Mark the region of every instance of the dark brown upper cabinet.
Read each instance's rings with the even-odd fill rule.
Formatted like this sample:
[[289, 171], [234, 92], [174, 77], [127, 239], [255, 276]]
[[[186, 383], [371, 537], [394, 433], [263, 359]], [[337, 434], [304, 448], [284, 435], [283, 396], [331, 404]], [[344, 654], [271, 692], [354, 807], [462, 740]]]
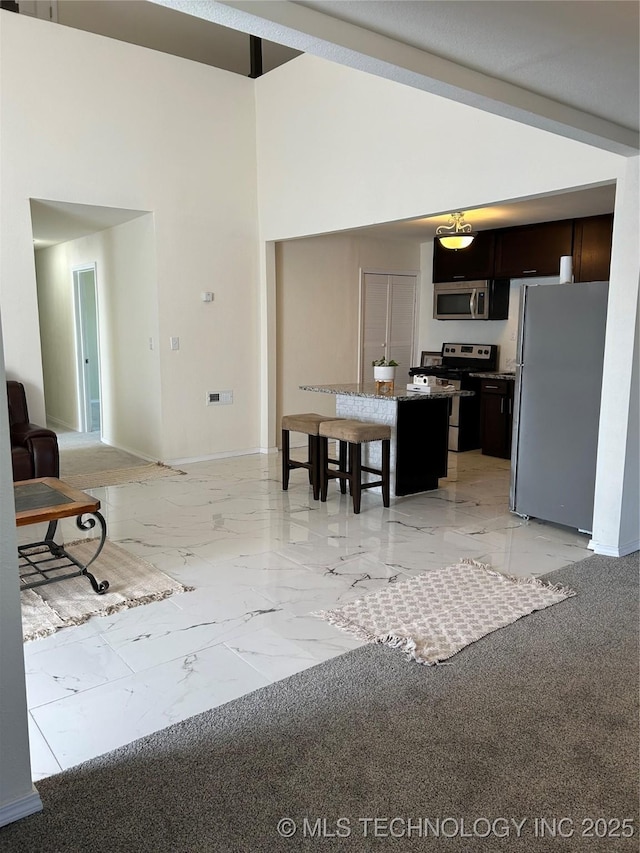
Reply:
[[560, 269], [560, 256], [573, 255], [573, 273], [575, 282], [608, 280], [611, 254], [613, 213], [577, 219], [554, 221], [479, 232], [470, 247], [456, 251], [444, 249], [434, 240], [433, 283], [490, 279], [523, 278], [537, 276], [558, 276]]
[[433, 283], [492, 279], [494, 275], [494, 257], [495, 231], [478, 232], [471, 246], [460, 250], [451, 250], [442, 247], [437, 239], [434, 242], [433, 277]]
[[609, 277], [611, 254], [613, 222], [613, 214], [605, 214], [596, 216], [575, 220], [573, 255], [573, 273], [575, 282], [600, 281], [608, 281]]
[[495, 267], [494, 274], [496, 278], [524, 278], [534, 276], [553, 276], [559, 274], [561, 256], [572, 255], [573, 243], [573, 220], [560, 220], [510, 228], [496, 231], [495, 254]]

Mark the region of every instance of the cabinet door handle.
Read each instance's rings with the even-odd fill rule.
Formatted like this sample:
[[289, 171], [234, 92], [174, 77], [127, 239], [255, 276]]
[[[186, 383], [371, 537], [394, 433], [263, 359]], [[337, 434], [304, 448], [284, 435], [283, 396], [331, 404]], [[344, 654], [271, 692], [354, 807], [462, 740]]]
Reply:
[[497, 385], [488, 385], [488, 384], [484, 386], [485, 390], [491, 389], [495, 390], [499, 389]]
[[455, 275], [451, 277], [455, 280], [456, 279], [463, 279], [464, 277], [464, 275]]
[[508, 403], [508, 414], [511, 415], [512, 413], [512, 405], [513, 403], [512, 399], [509, 398]]
[[522, 271], [523, 274], [536, 273], [537, 271], [537, 269], [528, 269]]
[[500, 410], [501, 414], [504, 414], [504, 397], [501, 397], [500, 404]]

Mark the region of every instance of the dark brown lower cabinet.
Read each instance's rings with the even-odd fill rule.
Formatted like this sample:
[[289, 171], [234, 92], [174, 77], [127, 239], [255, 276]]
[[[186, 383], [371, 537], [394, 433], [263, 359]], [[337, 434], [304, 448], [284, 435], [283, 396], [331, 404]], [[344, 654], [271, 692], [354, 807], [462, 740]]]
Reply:
[[507, 459], [511, 457], [511, 445], [513, 410], [514, 381], [501, 379], [482, 379], [481, 386], [480, 411], [481, 415], [481, 442], [482, 454]]

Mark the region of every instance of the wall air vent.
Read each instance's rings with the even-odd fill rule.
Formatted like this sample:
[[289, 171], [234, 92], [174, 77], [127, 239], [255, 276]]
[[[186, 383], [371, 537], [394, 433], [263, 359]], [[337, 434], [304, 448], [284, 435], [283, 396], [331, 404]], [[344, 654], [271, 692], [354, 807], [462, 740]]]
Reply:
[[233, 391], [223, 391], [219, 392], [207, 392], [206, 399], [206, 405], [228, 405], [233, 403]]

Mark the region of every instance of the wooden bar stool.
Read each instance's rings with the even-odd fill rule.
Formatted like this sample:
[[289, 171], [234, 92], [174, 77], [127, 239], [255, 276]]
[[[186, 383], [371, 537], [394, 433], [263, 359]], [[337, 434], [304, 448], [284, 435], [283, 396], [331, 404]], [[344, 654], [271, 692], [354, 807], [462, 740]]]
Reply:
[[[307, 469], [309, 473], [309, 482], [313, 489], [313, 500], [319, 500], [321, 483], [319, 461], [319, 439], [318, 432], [320, 424], [331, 419], [332, 417], [315, 413], [300, 413], [296, 414], [283, 416], [281, 425], [282, 431], [282, 490], [288, 490], [289, 478], [291, 469], [302, 468]], [[306, 461], [299, 461], [291, 458], [290, 451], [290, 431], [308, 434], [308, 455]], [[345, 444], [340, 446], [339, 459], [328, 459], [328, 463], [344, 467], [346, 463], [347, 450]], [[346, 492], [346, 482], [341, 490]]]
[[[390, 448], [391, 428], [385, 425], [354, 420], [345, 420], [324, 422], [319, 425], [319, 444], [321, 489], [320, 494], [322, 502], [327, 500], [328, 480], [334, 478], [339, 479], [341, 484], [349, 482], [353, 504], [354, 514], [360, 513], [362, 490], [378, 486], [382, 486], [383, 506], [390, 507]], [[362, 444], [373, 441], [382, 441], [382, 469], [362, 465]], [[346, 443], [348, 450], [348, 468], [341, 462], [336, 470], [329, 467], [328, 452], [328, 442], [330, 438], [340, 442], [340, 446]], [[361, 481], [363, 472], [380, 475], [381, 479], [365, 482]]]

